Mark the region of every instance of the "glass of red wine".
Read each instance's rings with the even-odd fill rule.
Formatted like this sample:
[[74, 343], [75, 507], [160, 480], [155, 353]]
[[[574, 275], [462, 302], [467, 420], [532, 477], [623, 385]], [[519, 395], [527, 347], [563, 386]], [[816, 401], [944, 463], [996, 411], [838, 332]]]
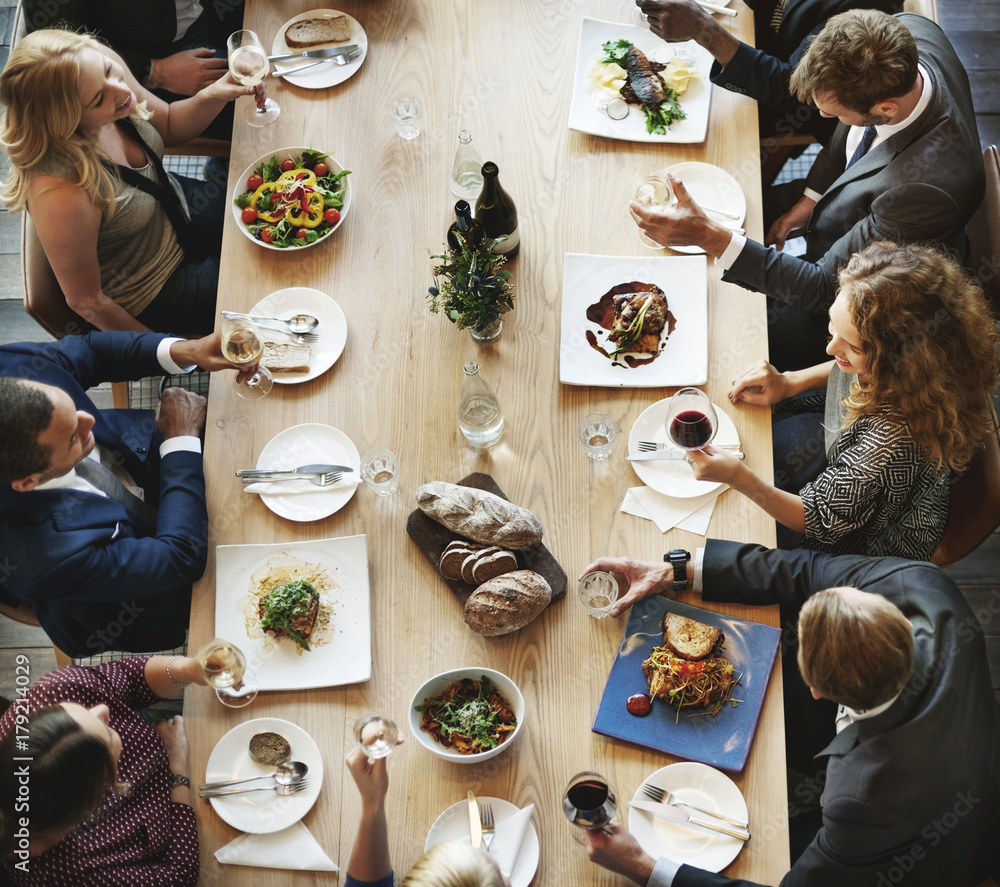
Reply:
[[682, 388], [670, 400], [665, 421], [667, 435], [672, 444], [683, 450], [697, 450], [706, 446], [714, 439], [718, 424], [716, 412], [708, 396], [701, 390], [694, 388]]
[[[564, 793], [563, 804], [564, 813], [571, 823], [581, 829], [591, 830], [600, 829], [613, 820], [617, 809], [617, 793], [606, 778], [593, 771], [585, 771], [575, 775], [570, 781]], [[575, 837], [582, 842], [582, 832], [576, 832]]]

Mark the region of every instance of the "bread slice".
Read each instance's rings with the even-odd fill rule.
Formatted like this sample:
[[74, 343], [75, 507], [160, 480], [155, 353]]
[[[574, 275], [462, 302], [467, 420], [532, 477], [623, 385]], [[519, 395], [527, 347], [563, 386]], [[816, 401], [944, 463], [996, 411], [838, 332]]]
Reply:
[[252, 760], [265, 765], [276, 766], [288, 760], [291, 755], [291, 748], [287, 740], [278, 733], [270, 732], [256, 733], [250, 740], [248, 752]]
[[304, 19], [291, 24], [285, 31], [285, 42], [290, 50], [295, 50], [316, 48], [331, 44], [346, 43], [350, 38], [350, 30], [344, 14], [337, 14], [328, 17]]
[[440, 572], [445, 579], [462, 580], [462, 564], [468, 556], [481, 550], [484, 546], [474, 542], [461, 540], [456, 540], [448, 544], [442, 553], [439, 563]]
[[663, 621], [664, 637], [664, 646], [677, 657], [692, 661], [703, 659], [721, 646], [724, 640], [724, 633], [719, 629], [668, 611]]
[[499, 550], [481, 553], [472, 567], [472, 576], [475, 584], [481, 584], [502, 575], [520, 569], [516, 557], [511, 551]]
[[264, 352], [261, 361], [272, 373], [287, 374], [299, 374], [308, 372], [310, 368], [311, 352], [311, 347], [306, 344], [265, 342]]

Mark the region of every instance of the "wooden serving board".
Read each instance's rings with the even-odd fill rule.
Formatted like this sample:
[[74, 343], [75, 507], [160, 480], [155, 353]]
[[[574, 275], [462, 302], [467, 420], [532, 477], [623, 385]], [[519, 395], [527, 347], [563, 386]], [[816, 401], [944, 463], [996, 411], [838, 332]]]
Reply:
[[[407, 532], [440, 576], [439, 564], [442, 551], [452, 541], [466, 538], [451, 531], [428, 516], [418, 508], [409, 514], [407, 521]], [[520, 568], [536, 571], [547, 580], [552, 590], [552, 602], [565, 595], [567, 577], [565, 572], [544, 545], [540, 543], [532, 548], [514, 551]], [[458, 481], [458, 485], [487, 491], [510, 501], [490, 474], [473, 473]], [[463, 606], [477, 586], [468, 584], [459, 580], [451, 580], [441, 576], [442, 580], [446, 583]]]

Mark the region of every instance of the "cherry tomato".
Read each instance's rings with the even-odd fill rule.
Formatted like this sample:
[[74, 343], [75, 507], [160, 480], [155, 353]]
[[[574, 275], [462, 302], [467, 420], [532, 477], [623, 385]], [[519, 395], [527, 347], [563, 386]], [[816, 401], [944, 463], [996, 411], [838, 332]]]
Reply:
[[252, 207], [247, 207], [242, 210], [241, 217], [244, 224], [250, 224], [257, 220], [257, 211]]
[[308, 237], [308, 228], [300, 227], [295, 234], [296, 238], [304, 240]]
[[255, 191], [264, 183], [263, 177], [255, 173], [250, 176], [247, 181], [247, 189], [250, 190]]
[[317, 177], [323, 177], [329, 173], [329, 169], [326, 163], [321, 162], [317, 162], [314, 166], [313, 171]]
[[282, 162], [280, 167], [283, 172], [287, 172], [296, 169], [296, 163], [291, 159], [287, 159]]
[[333, 208], [325, 209], [324, 215], [324, 219], [328, 224], [335, 225], [340, 221], [341, 215], [338, 209]]
[[264, 243], [271, 244], [274, 242], [274, 228], [270, 226], [263, 228], [261, 232], [261, 238]]

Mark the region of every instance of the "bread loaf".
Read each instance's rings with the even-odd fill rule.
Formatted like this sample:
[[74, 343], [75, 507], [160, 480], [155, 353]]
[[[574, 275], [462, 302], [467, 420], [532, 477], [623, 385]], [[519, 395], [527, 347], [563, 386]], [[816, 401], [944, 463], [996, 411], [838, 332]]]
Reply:
[[517, 570], [497, 577], [479, 586], [468, 599], [465, 609], [465, 621], [475, 631], [486, 636], [499, 636], [515, 631], [525, 626], [540, 614], [551, 601], [552, 591], [547, 581], [539, 574], [529, 570]]
[[293, 22], [285, 31], [285, 42], [290, 50], [295, 50], [315, 48], [328, 44], [343, 43], [350, 39], [350, 31], [345, 17], [342, 13], [322, 18], [311, 18]]
[[435, 481], [422, 485], [417, 492], [417, 502], [423, 512], [453, 532], [477, 541], [515, 550], [525, 549], [538, 544], [542, 537], [541, 525], [531, 512], [489, 492], [440, 481]]

